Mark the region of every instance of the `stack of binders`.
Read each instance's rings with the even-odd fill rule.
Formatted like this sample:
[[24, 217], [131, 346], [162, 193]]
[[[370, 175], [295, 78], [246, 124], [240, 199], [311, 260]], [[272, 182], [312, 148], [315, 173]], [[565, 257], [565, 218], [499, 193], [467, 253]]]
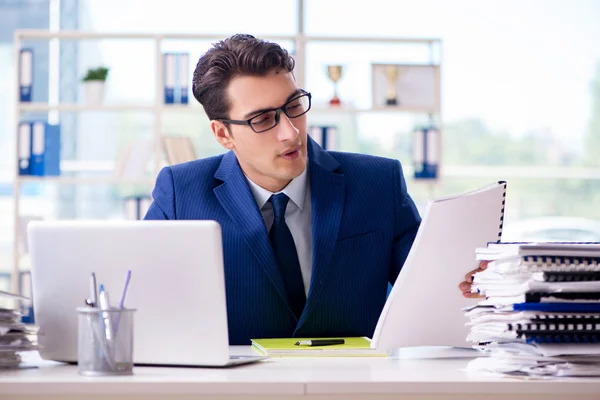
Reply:
[[565, 376], [600, 376], [600, 243], [490, 243], [486, 248], [477, 249], [477, 259], [491, 261], [483, 272], [475, 274], [472, 289], [485, 296], [485, 300], [464, 310], [469, 319], [470, 333], [467, 339], [486, 355], [472, 361], [469, 365], [470, 370], [486, 371], [508, 375], [544, 377]]

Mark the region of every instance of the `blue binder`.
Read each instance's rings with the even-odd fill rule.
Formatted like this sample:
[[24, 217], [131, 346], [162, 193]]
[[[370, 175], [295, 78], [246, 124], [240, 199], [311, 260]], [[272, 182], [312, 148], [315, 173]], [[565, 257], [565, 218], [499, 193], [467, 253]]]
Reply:
[[513, 304], [512, 307], [514, 311], [537, 311], [561, 313], [565, 312], [578, 313], [589, 313], [591, 312], [600, 313], [600, 303], [591, 302], [587, 303], [565, 302], [542, 302], [538, 303], [521, 303]]
[[175, 87], [176, 65], [176, 55], [173, 53], [163, 53], [163, 74], [164, 96], [164, 104], [175, 104]]
[[189, 53], [179, 53], [177, 59], [178, 82], [177, 84], [179, 92], [179, 103], [184, 104], [188, 104], [189, 101], [188, 96], [188, 91], [189, 83], [188, 85], [189, 67]]
[[30, 174], [36, 176], [55, 176], [60, 175], [60, 125], [51, 125], [45, 121], [33, 121], [31, 129], [32, 134], [31, 139], [31, 167]]
[[20, 91], [20, 102], [31, 102], [32, 100], [33, 67], [34, 60], [33, 57], [33, 50], [30, 48], [21, 48], [19, 56], [19, 70], [18, 75]]
[[17, 167], [19, 176], [23, 176], [30, 175], [31, 171], [31, 122], [20, 122], [18, 129], [18, 138], [17, 136], [18, 144]]
[[441, 149], [440, 132], [434, 127], [424, 127], [414, 131], [413, 144], [413, 153], [414, 175], [414, 179], [421, 179], [434, 180], [438, 178], [438, 169]]

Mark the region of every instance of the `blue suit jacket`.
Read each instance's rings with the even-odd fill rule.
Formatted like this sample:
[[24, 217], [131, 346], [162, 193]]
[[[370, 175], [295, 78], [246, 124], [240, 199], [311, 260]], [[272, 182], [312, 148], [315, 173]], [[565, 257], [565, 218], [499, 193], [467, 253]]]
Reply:
[[284, 287], [269, 240], [267, 229], [234, 152], [164, 168], [159, 174], [153, 193], [154, 200], [145, 219], [216, 220], [222, 227], [229, 334], [230, 345], [249, 344], [251, 338], [343, 336], [372, 336], [386, 298], [388, 282], [394, 282], [405, 260], [414, 239], [421, 219], [407, 189], [399, 161], [367, 155], [325, 151], [309, 138], [308, 149], [308, 171], [311, 188], [313, 256], [313, 269], [306, 306], [299, 320], [293, 314], [286, 299]]

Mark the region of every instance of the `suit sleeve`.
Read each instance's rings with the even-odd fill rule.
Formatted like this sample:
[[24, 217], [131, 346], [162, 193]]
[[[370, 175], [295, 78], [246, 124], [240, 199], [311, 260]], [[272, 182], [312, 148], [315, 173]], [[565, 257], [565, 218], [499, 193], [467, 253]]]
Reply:
[[164, 220], [177, 219], [175, 204], [175, 195], [173, 174], [170, 167], [165, 167], [160, 172], [157, 178], [155, 186], [152, 192], [153, 201], [148, 210], [144, 218], [146, 220]]
[[394, 214], [395, 221], [394, 222], [395, 230], [392, 260], [389, 279], [390, 283], [394, 283], [404, 264], [417, 233], [421, 220], [419, 213], [415, 204], [408, 192], [406, 182], [402, 170], [400, 162], [397, 160], [394, 170]]

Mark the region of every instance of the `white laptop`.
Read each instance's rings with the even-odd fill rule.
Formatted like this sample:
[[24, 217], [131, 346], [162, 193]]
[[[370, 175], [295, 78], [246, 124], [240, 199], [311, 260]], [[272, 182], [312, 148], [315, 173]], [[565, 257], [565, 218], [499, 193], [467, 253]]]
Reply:
[[128, 270], [132, 271], [124, 306], [137, 309], [134, 319], [134, 364], [139, 365], [206, 366], [219, 367], [242, 364], [263, 360], [263, 356], [235, 356], [229, 354], [226, 302], [221, 227], [214, 221], [33, 221], [28, 226], [28, 231], [32, 266], [32, 294], [36, 322], [39, 327], [40, 356], [45, 359], [75, 363], [77, 359], [77, 308], [85, 305], [85, 299], [91, 297], [90, 274], [95, 273], [97, 285], [103, 284], [113, 305], [119, 302]]

